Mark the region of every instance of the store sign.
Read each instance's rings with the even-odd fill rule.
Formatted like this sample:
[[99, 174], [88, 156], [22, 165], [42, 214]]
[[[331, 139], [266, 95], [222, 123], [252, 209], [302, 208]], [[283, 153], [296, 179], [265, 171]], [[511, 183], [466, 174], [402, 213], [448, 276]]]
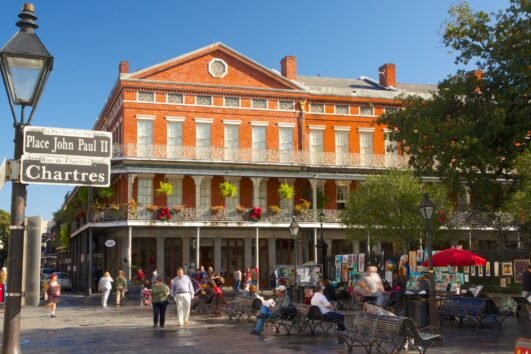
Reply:
[[41, 155], [27, 156], [23, 155], [21, 158], [21, 168], [20, 179], [22, 183], [31, 184], [47, 184], [70, 185], [100, 187], [108, 187], [110, 184], [110, 159], [92, 159], [73, 157], [46, 155]]
[[112, 152], [112, 134], [108, 132], [85, 130], [78, 130], [59, 128], [28, 126], [24, 128], [24, 154], [37, 154], [58, 155], [101, 158], [111, 158]]

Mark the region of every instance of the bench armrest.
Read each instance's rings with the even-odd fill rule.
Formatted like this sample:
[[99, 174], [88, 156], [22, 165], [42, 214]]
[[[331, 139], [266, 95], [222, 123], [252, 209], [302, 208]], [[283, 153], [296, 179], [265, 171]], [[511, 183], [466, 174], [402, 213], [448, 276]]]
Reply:
[[441, 329], [433, 326], [426, 326], [428, 327], [421, 328], [420, 327], [419, 332], [424, 333], [426, 333], [430, 335], [438, 335], [442, 337], [442, 334]]

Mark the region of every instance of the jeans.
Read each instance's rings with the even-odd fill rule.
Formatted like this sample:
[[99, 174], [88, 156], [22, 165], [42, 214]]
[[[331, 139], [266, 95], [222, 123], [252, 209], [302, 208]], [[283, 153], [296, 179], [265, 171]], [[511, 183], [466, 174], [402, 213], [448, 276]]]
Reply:
[[241, 283], [241, 280], [234, 280], [233, 288], [234, 292], [239, 292], [240, 287]]
[[332, 321], [337, 322], [337, 329], [341, 331], [345, 331], [344, 320], [344, 315], [339, 313], [331, 311], [321, 316], [327, 321]]
[[265, 324], [265, 323], [272, 315], [272, 313], [268, 306], [261, 306], [259, 313], [259, 317], [256, 324], [255, 329], [256, 332], [261, 333]]
[[166, 310], [168, 302], [167, 301], [163, 301], [161, 302], [156, 302], [152, 303], [153, 309], [153, 320], [155, 326], [159, 323], [159, 317], [160, 319], [160, 328], [164, 327]]

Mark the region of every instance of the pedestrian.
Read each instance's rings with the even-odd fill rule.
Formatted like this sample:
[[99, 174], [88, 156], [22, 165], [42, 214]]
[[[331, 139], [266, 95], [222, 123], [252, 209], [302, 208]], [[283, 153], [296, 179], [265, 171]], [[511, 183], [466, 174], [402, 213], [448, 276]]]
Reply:
[[116, 278], [116, 305], [121, 305], [125, 303], [125, 294], [127, 291], [127, 281], [122, 270], [118, 270], [118, 275]]
[[277, 287], [277, 273], [275, 267], [273, 267], [270, 273], [269, 278], [269, 285], [271, 289], [273, 289]]
[[142, 269], [143, 268], [138, 268], [136, 272], [136, 275], [137, 279], [140, 283], [141, 285], [144, 281], [144, 277], [145, 279], [144, 273]]
[[238, 292], [240, 291], [241, 280], [242, 278], [242, 273], [239, 268], [240, 267], [236, 267], [234, 272], [233, 275], [234, 280], [233, 287], [233, 292], [237, 293]]
[[157, 279], [159, 275], [158, 276], [157, 268], [155, 268], [152, 273], [151, 282], [152, 285], [156, 284]]
[[[531, 296], [531, 263], [529, 264], [528, 265], [527, 270], [523, 275], [523, 289], [522, 296], [525, 298], [529, 298], [527, 297]], [[528, 302], [531, 302], [529, 299], [528, 300]]]
[[344, 319], [344, 315], [333, 311], [334, 307], [330, 301], [326, 297], [323, 292], [324, 292], [325, 286], [321, 285], [314, 288], [314, 293], [311, 299], [311, 305], [319, 308], [321, 315], [326, 321], [335, 322], [337, 327], [337, 330], [341, 331], [345, 331]]
[[250, 285], [254, 285], [257, 286], [258, 284], [258, 268], [252, 267], [251, 266], [250, 275]]
[[110, 275], [109, 272], [105, 272], [103, 276], [100, 279], [98, 283], [98, 290], [103, 293], [102, 294], [102, 305], [104, 308], [107, 307], [107, 301], [112, 288], [112, 284], [113, 280]]
[[48, 302], [46, 306], [50, 308], [51, 313], [51, 317], [56, 317], [55, 313], [58, 301], [60, 296], [61, 290], [60, 285], [57, 280], [57, 274], [53, 273], [52, 273], [48, 282], [47, 288], [46, 291]]
[[174, 278], [172, 283], [171, 294], [175, 299], [176, 303], [177, 319], [177, 325], [180, 326], [186, 325], [189, 323], [189, 319], [191, 302], [194, 297], [194, 289], [190, 278], [186, 275], [184, 275], [184, 271], [182, 267], [178, 267], [176, 273], [176, 277]]
[[153, 317], [153, 327], [156, 328], [159, 324], [160, 328], [164, 328], [165, 322], [165, 318], [166, 310], [168, 303], [168, 297], [170, 293], [169, 287], [163, 283], [160, 276], [156, 278], [155, 283], [152, 288], [152, 295]]
[[365, 296], [365, 301], [375, 301], [379, 306], [383, 305], [384, 299], [384, 292], [383, 283], [381, 278], [377, 272], [377, 267], [373, 266], [369, 266], [367, 269], [367, 274], [360, 282], [360, 286]]

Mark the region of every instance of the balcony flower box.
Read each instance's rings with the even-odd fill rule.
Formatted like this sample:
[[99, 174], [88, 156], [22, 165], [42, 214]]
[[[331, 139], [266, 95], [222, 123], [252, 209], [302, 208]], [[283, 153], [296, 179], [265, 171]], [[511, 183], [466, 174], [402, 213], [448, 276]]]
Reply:
[[169, 208], [165, 207], [163, 207], [162, 209], [161, 207], [158, 217], [158, 219], [162, 221], [169, 221], [171, 218], [171, 214]]
[[186, 207], [185, 205], [175, 205], [171, 207], [171, 213], [174, 214], [178, 214], [183, 211]]
[[247, 210], [248, 209], [240, 205], [237, 205], [235, 208], [236, 212], [241, 215], [242, 214], [246, 212]]
[[296, 204], [294, 208], [295, 210], [295, 214], [299, 215], [305, 212], [310, 206], [311, 205], [310, 202], [302, 198], [301, 198], [299, 202], [299, 203]]
[[212, 214], [219, 214], [224, 212], [225, 207], [223, 205], [220, 205], [216, 206], [212, 206], [210, 209]]
[[251, 221], [257, 222], [261, 220], [262, 212], [262, 208], [257, 207], [253, 207], [255, 208], [252, 208], [249, 216]]
[[270, 205], [272, 206], [268, 206], [270, 207], [268, 208], [271, 213], [275, 215], [279, 213], [280, 211], [280, 207], [277, 205]]

